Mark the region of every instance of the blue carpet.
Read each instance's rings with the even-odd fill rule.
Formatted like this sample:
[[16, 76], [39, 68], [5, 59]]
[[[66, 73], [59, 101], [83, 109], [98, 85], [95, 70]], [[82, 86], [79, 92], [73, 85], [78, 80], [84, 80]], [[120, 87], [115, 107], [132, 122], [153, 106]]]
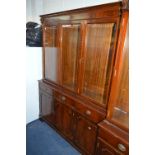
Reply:
[[80, 153], [75, 149], [55, 131], [44, 122], [41, 122], [39, 119], [28, 124], [26, 128], [26, 133], [27, 131], [26, 138], [26, 155], [80, 155]]

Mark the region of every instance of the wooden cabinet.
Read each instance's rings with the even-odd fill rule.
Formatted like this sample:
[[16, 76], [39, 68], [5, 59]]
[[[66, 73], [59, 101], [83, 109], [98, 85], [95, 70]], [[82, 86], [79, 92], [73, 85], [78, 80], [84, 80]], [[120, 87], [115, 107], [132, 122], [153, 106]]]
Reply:
[[[122, 138], [125, 139], [125, 143], [118, 139], [122, 137], [123, 131], [128, 132], [128, 86], [128, 37], [128, 25], [128, 12], [122, 9], [122, 3], [120, 2], [108, 4], [85, 8], [61, 12], [41, 16], [41, 19], [43, 31], [43, 79], [39, 81], [40, 97], [40, 116], [49, 123], [56, 127], [62, 134], [67, 139], [79, 148], [83, 154], [90, 155], [101, 155], [122, 154], [117, 145], [119, 145], [119, 141], [124, 144], [127, 149], [124, 155], [127, 155], [128, 151], [127, 136]], [[102, 127], [106, 123], [102, 123], [105, 119], [112, 123], [105, 131]], [[111, 130], [113, 125], [119, 130]], [[99, 131], [103, 129], [103, 136]], [[111, 141], [112, 137], [115, 142]], [[124, 147], [121, 144], [120, 147]]]
[[74, 110], [69, 106], [66, 105], [66, 104], [56, 101], [55, 104], [55, 125], [59, 131], [60, 130], [65, 136], [65, 137], [69, 138], [69, 139], [74, 141], [74, 144], [78, 146], [82, 151], [89, 155], [94, 154], [96, 141], [97, 129], [97, 125], [96, 125], [93, 123], [92, 123], [80, 114]]
[[129, 128], [129, 39], [129, 35], [128, 14], [128, 9], [127, 11], [126, 9], [122, 11], [122, 16], [120, 26], [120, 30], [117, 47], [116, 56], [113, 72], [110, 95], [108, 105], [107, 115], [106, 120], [98, 124], [99, 126], [98, 142], [97, 145], [96, 154], [115, 155], [115, 154], [124, 155], [128, 155], [129, 153], [129, 132], [128, 134]]
[[112, 3], [114, 4], [100, 5], [102, 6], [91, 7], [87, 9], [82, 9], [78, 11], [73, 11], [58, 13], [59, 15], [54, 14], [41, 16], [44, 32], [43, 39], [44, 50], [43, 57], [44, 75], [43, 79], [48, 82], [53, 83], [68, 89], [91, 101], [100, 106], [106, 107], [108, 99], [108, 95], [110, 88], [110, 84], [112, 73], [112, 67], [114, 63], [114, 60], [119, 29], [121, 3]]
[[114, 68], [114, 73], [112, 82], [112, 86], [110, 95], [108, 111], [108, 115], [107, 118], [115, 124], [126, 130], [128, 130], [129, 125], [129, 34], [128, 17], [128, 13], [126, 10], [122, 15], [122, 19], [121, 26], [122, 28], [120, 32], [120, 37], [119, 39], [115, 65]]
[[85, 39], [86, 41], [85, 46], [85, 50], [82, 57], [81, 58], [83, 61], [83, 72], [81, 73], [83, 77], [82, 82], [81, 94], [87, 97], [92, 99], [98, 103], [102, 105], [102, 104], [106, 104], [107, 97], [106, 93], [109, 86], [110, 75], [111, 69], [110, 65], [111, 66], [114, 54], [115, 53], [113, 47], [114, 42], [116, 37], [116, 33], [117, 25], [113, 23], [106, 22], [104, 23], [90, 23], [86, 24], [86, 32]]

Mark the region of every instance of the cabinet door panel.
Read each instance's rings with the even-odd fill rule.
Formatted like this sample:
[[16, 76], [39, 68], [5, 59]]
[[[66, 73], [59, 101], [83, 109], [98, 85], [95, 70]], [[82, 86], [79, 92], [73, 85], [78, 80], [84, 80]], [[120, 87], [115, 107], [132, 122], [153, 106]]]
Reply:
[[72, 140], [73, 138], [73, 124], [74, 126], [73, 118], [73, 114], [71, 109], [67, 106], [63, 106], [63, 110], [62, 125], [62, 129], [64, 130], [62, 130], [65, 136]]
[[48, 26], [50, 27], [45, 26], [43, 31], [44, 33], [44, 39], [43, 43], [44, 47], [56, 47], [56, 36], [57, 30], [56, 26], [50, 26], [52, 27]]
[[56, 38], [58, 34], [58, 28], [56, 26], [52, 26], [50, 27], [44, 27], [43, 34], [44, 34], [43, 36], [44, 52], [44, 70], [45, 74], [44, 72], [45, 79], [56, 82], [57, 84], [58, 82], [58, 62], [59, 64], [58, 60], [60, 51], [57, 45], [57, 38]]
[[121, 25], [120, 34], [118, 42], [118, 46], [116, 58], [116, 62], [114, 67], [115, 69], [115, 73], [112, 80], [112, 84], [109, 102], [108, 114], [108, 118], [116, 124], [125, 129], [128, 130], [129, 122], [129, 36], [128, 17], [128, 12], [124, 12], [122, 16], [122, 20]]
[[96, 150], [96, 153], [94, 154], [99, 155], [122, 155], [124, 154], [118, 151], [105, 141], [100, 138], [98, 138]]
[[120, 64], [120, 68], [118, 81], [117, 92], [115, 99], [115, 103], [113, 111], [112, 119], [127, 127], [128, 127], [129, 115], [129, 57], [128, 42], [128, 38], [129, 32], [127, 32], [126, 41], [125, 39], [125, 44], [123, 52], [122, 60], [122, 64]]
[[91, 98], [101, 104], [105, 103], [107, 95], [106, 96], [107, 86], [108, 82], [110, 78], [109, 76], [110, 68], [108, 68], [112, 62], [113, 53], [111, 47], [112, 49], [112, 45], [114, 42], [114, 37], [115, 33], [114, 32], [115, 24], [113, 23], [106, 23], [102, 24], [88, 24], [86, 30], [86, 46], [84, 60], [85, 60], [84, 71], [84, 77], [82, 94], [87, 97]]
[[96, 138], [96, 126], [91, 123], [88, 121], [83, 117], [78, 115], [77, 118], [77, 126], [75, 136], [75, 143], [83, 150], [87, 153], [91, 155], [94, 153]]
[[62, 25], [62, 33], [61, 50], [62, 54], [61, 69], [61, 75], [62, 73], [60, 80], [61, 78], [61, 84], [66, 87], [70, 89], [75, 90], [76, 85], [77, 67], [77, 61], [79, 46], [80, 33], [80, 29], [79, 25]]
[[73, 123], [72, 109], [69, 107], [60, 103], [57, 101], [55, 103], [55, 124], [58, 129], [62, 131], [63, 134], [67, 137], [72, 140], [73, 138], [73, 130], [72, 132], [74, 121]]
[[56, 101], [55, 102], [55, 126], [60, 130], [62, 130], [62, 125], [63, 111], [63, 105], [60, 103]]

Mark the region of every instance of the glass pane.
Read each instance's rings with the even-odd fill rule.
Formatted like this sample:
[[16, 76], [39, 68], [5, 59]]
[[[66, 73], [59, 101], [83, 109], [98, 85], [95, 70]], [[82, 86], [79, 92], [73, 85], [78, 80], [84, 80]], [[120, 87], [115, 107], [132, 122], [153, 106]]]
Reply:
[[129, 69], [129, 48], [128, 50], [129, 44], [128, 46], [129, 42], [128, 39], [129, 31], [128, 31], [125, 42], [124, 47], [122, 60], [123, 60], [121, 65], [120, 68], [120, 75], [118, 79], [118, 83], [117, 90], [116, 89], [117, 94], [115, 99], [115, 103], [113, 111], [112, 119], [120, 123], [126, 127], [128, 127], [129, 115]]
[[57, 31], [56, 26], [51, 26], [53, 27], [45, 27], [44, 32], [45, 30], [44, 35], [45, 33], [44, 40], [44, 46], [47, 47], [56, 47], [56, 33]]
[[62, 85], [69, 88], [70, 89], [75, 89], [76, 83], [76, 74], [77, 60], [77, 56], [79, 40], [79, 35], [80, 29], [79, 25], [63, 25], [62, 28]]
[[58, 82], [58, 76], [57, 72], [58, 68], [58, 58], [60, 54], [59, 55], [60, 51], [60, 49], [59, 51], [57, 46], [56, 48], [56, 40], [57, 28], [54, 26], [50, 27], [45, 27], [44, 40], [44, 44], [45, 60], [45, 79], [50, 80], [56, 82]]
[[114, 23], [111, 23], [107, 24], [88, 24], [87, 28], [86, 41], [86, 48], [87, 46], [85, 60], [84, 75], [83, 92], [82, 90], [83, 95], [84, 95], [93, 99], [101, 104], [104, 104], [106, 99], [106, 95], [104, 95], [106, 90], [105, 90], [107, 78], [107, 69], [109, 58], [110, 47], [112, 40], [112, 35]]

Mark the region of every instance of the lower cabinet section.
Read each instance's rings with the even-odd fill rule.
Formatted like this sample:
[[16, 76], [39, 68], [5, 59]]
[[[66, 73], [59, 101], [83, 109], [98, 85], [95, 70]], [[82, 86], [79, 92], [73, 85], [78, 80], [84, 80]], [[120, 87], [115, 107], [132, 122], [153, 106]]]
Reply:
[[55, 101], [55, 125], [59, 131], [60, 130], [68, 139], [73, 140], [73, 141], [81, 150], [87, 154], [92, 155], [94, 154], [96, 138], [96, 133], [97, 129], [96, 125], [95, 125], [86, 119], [70, 107], [65, 105], [64, 104], [57, 101]]
[[[97, 112], [92, 108], [87, 108], [87, 105], [82, 105], [72, 99], [66, 95], [59, 93], [52, 88], [45, 86], [42, 84], [39, 88], [40, 113], [40, 117], [52, 125], [68, 140], [77, 147], [81, 151], [82, 155], [128, 155], [128, 134], [118, 128], [111, 123], [105, 120], [105, 119], [99, 123], [95, 122], [99, 117], [93, 117]], [[101, 113], [96, 114], [99, 116]]]
[[108, 143], [102, 139], [100, 138], [98, 138], [97, 142], [96, 151], [95, 155], [124, 155], [122, 153], [117, 150]]

